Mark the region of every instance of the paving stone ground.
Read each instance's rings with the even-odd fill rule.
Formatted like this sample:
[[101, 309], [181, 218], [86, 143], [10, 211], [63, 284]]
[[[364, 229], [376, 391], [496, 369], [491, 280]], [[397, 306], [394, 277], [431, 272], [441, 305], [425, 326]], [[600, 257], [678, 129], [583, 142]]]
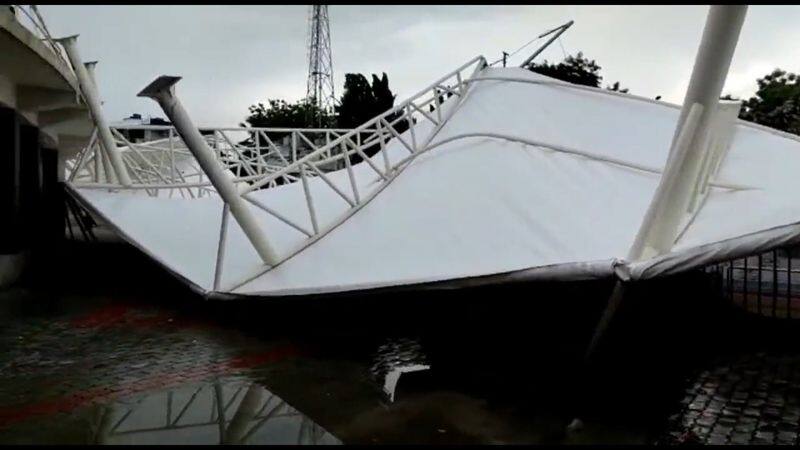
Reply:
[[773, 354], [759, 352], [717, 360], [688, 383], [685, 394], [677, 411], [669, 417], [668, 427], [660, 442], [670, 444], [692, 443], [715, 444], [770, 444], [797, 445], [800, 431], [800, 355]]
[[289, 344], [257, 341], [233, 330], [221, 328], [210, 322], [176, 315], [171, 310], [118, 304], [110, 304], [82, 312], [55, 317], [29, 317], [5, 322], [0, 330], [0, 413], [0, 442], [15, 442], [19, 436], [19, 427], [30, 421], [50, 423], [76, 419], [88, 407], [163, 389], [224, 377], [244, 375], [261, 367], [296, 355], [298, 350]]
[[[560, 436], [565, 417], [548, 418], [529, 395], [524, 382], [533, 383], [533, 370], [545, 372], [559, 367], [538, 366], [528, 341], [531, 329], [507, 334], [520, 341], [513, 343], [502, 333], [495, 339], [466, 337], [477, 333], [474, 327], [454, 334], [450, 323], [445, 334], [420, 341], [413, 336], [392, 337], [381, 330], [340, 338], [337, 333], [305, 339], [266, 337], [201, 314], [190, 314], [161, 300], [128, 302], [123, 300], [91, 302], [77, 298], [78, 307], [59, 307], [49, 312], [0, 315], [0, 443], [84, 443], [107, 405], [133, 404], [154, 396], [165, 399], [168, 391], [185, 397], [202, 388], [211, 393], [211, 381], [222, 380], [235, 386], [259, 383], [345, 443], [520, 443], [539, 442], [703, 444], [800, 444], [800, 352], [782, 351], [763, 352], [758, 350], [772, 348], [771, 340], [719, 356], [715, 346], [707, 346], [708, 360], [684, 381], [684, 391], [663, 416], [664, 425], [651, 435], [631, 430], [631, 423], [616, 421], [617, 430], [589, 422], [577, 436]], [[385, 375], [404, 365], [430, 365], [432, 369], [401, 375], [396, 402], [387, 401]], [[541, 378], [552, 384], [529, 389], [556, 392], [555, 398], [569, 396], [570, 383], [558, 384], [554, 376]], [[511, 391], [505, 404], [485, 400], [481, 389]], [[288, 424], [272, 429], [270, 436], [285, 436]], [[514, 386], [507, 390], [488, 385], [492, 382]], [[271, 318], [265, 317], [259, 329], [270, 328]], [[226, 387], [225, 396], [239, 388]], [[503, 349], [502, 357], [490, 357]]]

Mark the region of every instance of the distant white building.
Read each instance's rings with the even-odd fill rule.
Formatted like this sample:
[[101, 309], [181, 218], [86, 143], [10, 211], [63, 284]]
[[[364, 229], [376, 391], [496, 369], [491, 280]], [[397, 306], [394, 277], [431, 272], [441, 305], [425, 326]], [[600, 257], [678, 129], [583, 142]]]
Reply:
[[[143, 118], [141, 114], [135, 113], [130, 116], [120, 121], [112, 122], [110, 126], [117, 129], [132, 143], [143, 142], [166, 138], [169, 136], [169, 128], [172, 124], [168, 120], [156, 117]], [[162, 126], [166, 128], [161, 129], [142, 129], [141, 126], [149, 126], [147, 125]]]

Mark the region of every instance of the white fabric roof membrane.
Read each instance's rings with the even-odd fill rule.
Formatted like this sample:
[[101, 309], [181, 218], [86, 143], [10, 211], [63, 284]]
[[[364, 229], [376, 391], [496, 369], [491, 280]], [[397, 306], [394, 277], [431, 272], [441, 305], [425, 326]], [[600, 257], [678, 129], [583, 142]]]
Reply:
[[[564, 84], [520, 68], [485, 68], [476, 78], [512, 78], [524, 81], [490, 80], [472, 82], [469, 93], [431, 143], [431, 149], [420, 155], [368, 203], [319, 240], [267, 271], [234, 219], [230, 220], [221, 282], [217, 292], [238, 295], [267, 296], [338, 292], [434, 282], [544, 278], [576, 279], [618, 276], [624, 279], [650, 278], [793, 242], [800, 234], [800, 203], [794, 198], [800, 187], [800, 140], [782, 133], [739, 121], [735, 127], [731, 147], [714, 181], [751, 187], [743, 191], [714, 186], [697, 214], [667, 255], [632, 263], [624, 262], [659, 182], [680, 111], [675, 105]], [[155, 198], [121, 192], [77, 188], [78, 195], [129, 240], [203, 292], [212, 292], [223, 201], [216, 197], [196, 199]], [[252, 192], [255, 198], [310, 230], [312, 229], [300, 182]], [[280, 254], [289, 254], [308, 238], [257, 208], [252, 208], [266, 236]], [[350, 207], [317, 177], [308, 179], [320, 222], [333, 222]], [[379, 186], [373, 170], [363, 162], [354, 167], [362, 197]], [[407, 156], [409, 151], [394, 138], [386, 147], [393, 162]], [[350, 191], [345, 169], [327, 174], [343, 191]], [[418, 137], [430, 131], [433, 125], [423, 120], [414, 126]], [[454, 97], [447, 100], [444, 110], [454, 104]], [[382, 167], [378, 154], [372, 159]], [[573, 149], [562, 152], [548, 147]], [[402, 136], [410, 142], [409, 130]]]

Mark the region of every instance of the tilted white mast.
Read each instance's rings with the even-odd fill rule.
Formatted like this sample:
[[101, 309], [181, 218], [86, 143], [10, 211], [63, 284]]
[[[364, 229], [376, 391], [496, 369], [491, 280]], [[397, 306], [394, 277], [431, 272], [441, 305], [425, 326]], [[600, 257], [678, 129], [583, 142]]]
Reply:
[[[670, 148], [670, 153], [658, 186], [628, 255], [630, 262], [653, 257], [670, 251], [679, 232], [679, 228], [692, 204], [692, 196], [700, 176], [705, 154], [709, 150], [708, 141], [711, 124], [719, 107], [719, 100], [747, 10], [747, 5], [712, 5], [709, 10], [689, 85]], [[621, 302], [624, 294], [624, 283], [617, 281], [606, 308], [598, 323], [585, 355], [586, 360], [591, 357]]]
[[64, 47], [79, 83], [81, 91], [96, 125], [101, 144], [106, 153], [115, 174], [123, 186], [128, 186], [132, 183], [121, 155], [117, 148], [108, 124], [103, 113], [98, 93], [92, 77], [80, 57], [77, 46], [77, 35], [74, 35], [55, 40]]
[[719, 108], [719, 100], [747, 10], [747, 5], [711, 5], [709, 11], [690, 81], [670, 148], [669, 156], [659, 184], [628, 256], [628, 260], [635, 261], [667, 253], [672, 247], [679, 231], [679, 227], [694, 203], [692, 197], [696, 190], [697, 179], [703, 175], [702, 170], [710, 138], [711, 126]]

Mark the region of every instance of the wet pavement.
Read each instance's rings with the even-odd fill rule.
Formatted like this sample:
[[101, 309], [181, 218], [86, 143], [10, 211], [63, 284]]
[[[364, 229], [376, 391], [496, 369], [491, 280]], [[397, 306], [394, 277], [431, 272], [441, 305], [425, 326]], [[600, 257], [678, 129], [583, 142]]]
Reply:
[[431, 384], [426, 356], [418, 338], [385, 336], [343, 335], [326, 331], [324, 337], [263, 338], [257, 330], [242, 331], [208, 317], [153, 304], [81, 298], [66, 307], [59, 301], [55, 310], [8, 314], [2, 322], [0, 368], [0, 442], [20, 444], [145, 443], [338, 443], [449, 442], [472, 443], [524, 442], [539, 439], [535, 431], [508, 411], [488, 406], [484, 399]]
[[661, 442], [668, 443], [740, 444], [797, 445], [800, 431], [800, 355], [774, 354], [759, 352], [716, 361], [694, 377], [693, 381], [687, 388], [679, 410], [669, 418], [668, 430]]
[[[692, 296], [676, 297], [687, 288], [674, 282], [653, 288], [665, 301], [633, 302], [609, 335], [601, 365], [589, 370], [578, 363], [610, 286], [595, 284], [573, 287], [532, 285], [431, 294], [412, 293], [305, 301], [206, 303], [135, 252], [122, 249], [100, 255], [80, 249], [71, 254], [76, 263], [58, 278], [39, 278], [0, 294], [0, 444], [165, 443], [337, 444], [345, 443], [796, 443], [800, 419], [800, 355], [787, 348], [769, 353], [771, 338], [756, 326], [758, 341], [742, 331], [743, 321], [720, 314], [719, 305], [700, 306]], [[583, 429], [568, 433], [564, 428], [578, 414], [584, 421]], [[670, 304], [670, 309], [636, 309], [645, 304]], [[730, 326], [708, 328], [709, 317]], [[100, 264], [113, 258], [126, 265]]]

